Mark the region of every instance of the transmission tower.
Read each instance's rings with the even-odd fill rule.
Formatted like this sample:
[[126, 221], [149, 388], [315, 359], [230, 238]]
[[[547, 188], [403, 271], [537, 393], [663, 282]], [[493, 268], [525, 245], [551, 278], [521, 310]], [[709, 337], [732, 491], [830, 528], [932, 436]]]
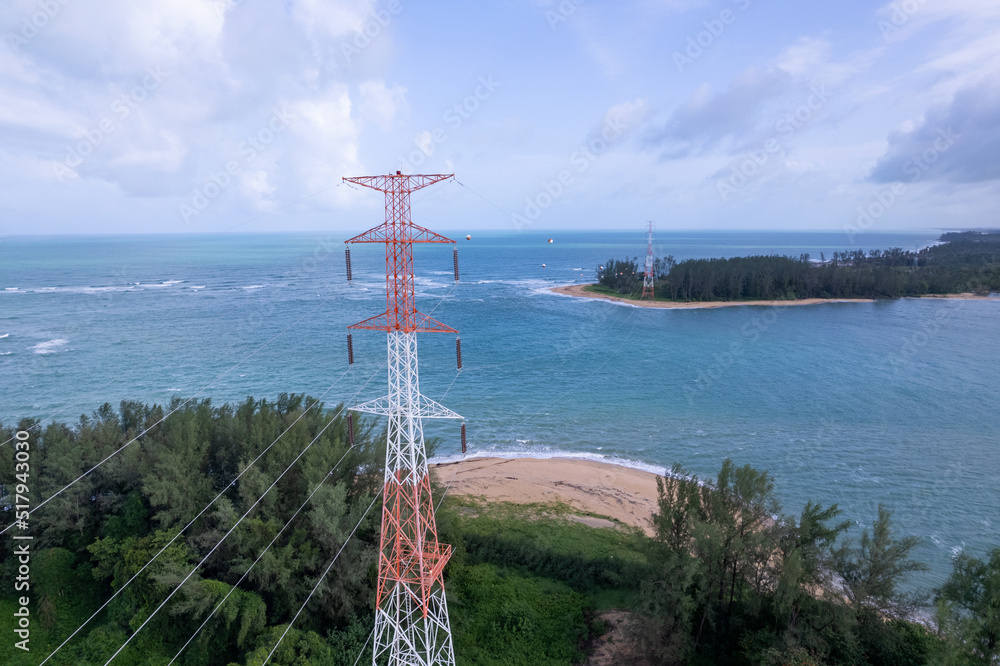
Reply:
[[651, 220], [648, 224], [648, 245], [645, 263], [645, 268], [642, 297], [643, 299], [648, 298], [652, 299], [654, 296], [654, 276], [653, 238], [654, 224]]
[[[460, 415], [420, 394], [418, 377], [417, 332], [458, 332], [415, 309], [412, 246], [416, 243], [456, 243], [454, 241], [410, 222], [410, 193], [449, 178], [454, 174], [404, 175], [398, 170], [394, 175], [351, 177], [342, 180], [385, 193], [385, 223], [344, 242], [349, 243], [385, 243], [387, 311], [353, 325], [349, 329], [386, 331], [388, 340], [388, 395], [353, 407], [354, 411], [388, 416], [388, 427], [373, 660], [373, 665], [408, 666], [454, 665], [454, 653], [443, 582], [443, 570], [451, 554], [451, 547], [438, 542], [422, 426], [423, 418], [462, 419]], [[458, 281], [457, 249], [454, 250], [455, 277]], [[348, 281], [351, 277], [349, 245], [347, 251]], [[353, 362], [353, 348], [349, 334], [349, 361]], [[455, 341], [460, 366], [460, 341]]]

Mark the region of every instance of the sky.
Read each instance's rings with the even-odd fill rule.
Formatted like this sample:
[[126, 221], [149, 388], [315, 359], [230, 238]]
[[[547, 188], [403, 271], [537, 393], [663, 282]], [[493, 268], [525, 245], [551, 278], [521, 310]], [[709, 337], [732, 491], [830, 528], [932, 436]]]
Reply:
[[156, 0], [4, 0], [0, 16], [0, 234], [40, 234], [355, 231], [377, 225], [384, 215], [382, 194], [342, 183], [343, 177], [392, 173], [454, 173], [456, 178], [412, 195], [414, 222], [442, 230], [619, 229], [707, 229], [843, 230], [850, 236], [876, 231], [996, 227], [1000, 198], [1000, 4], [994, 0], [904, 0], [897, 2], [758, 0], [479, 0], [463, 3], [402, 0]]

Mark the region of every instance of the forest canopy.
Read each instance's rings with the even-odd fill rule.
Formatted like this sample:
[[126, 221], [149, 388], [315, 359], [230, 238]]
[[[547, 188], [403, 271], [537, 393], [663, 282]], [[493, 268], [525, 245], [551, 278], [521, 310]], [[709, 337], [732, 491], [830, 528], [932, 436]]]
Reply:
[[[20, 651], [10, 639], [19, 602], [11, 584], [0, 590], [0, 663], [34, 665], [54, 653], [48, 664], [82, 666], [105, 664], [155, 664], [260, 666], [264, 663], [310, 666], [370, 663], [385, 433], [370, 422], [356, 422], [352, 447], [342, 406], [330, 409], [308, 396], [283, 394], [275, 401], [249, 399], [235, 406], [175, 400], [165, 407], [124, 400], [117, 411], [107, 404], [72, 425], [22, 420], [16, 428], [0, 427], [0, 507], [10, 517], [17, 498], [15, 431], [31, 432], [31, 481], [39, 508], [31, 517], [31, 652]], [[798, 514], [784, 514], [770, 474], [725, 460], [715, 478], [700, 480], [677, 466], [659, 479], [658, 507], [650, 518], [653, 537], [633, 527], [595, 528], [565, 518], [565, 505], [521, 506], [450, 496], [437, 486], [439, 538], [455, 550], [444, 572], [457, 661], [464, 666], [565, 665], [584, 662], [598, 637], [606, 634], [608, 611], [630, 618], [619, 636], [618, 663], [679, 664], [990, 664], [998, 656], [1000, 636], [1000, 548], [980, 559], [969, 553], [956, 558], [954, 572], [934, 594], [938, 632], [906, 619], [927, 597], [908, 589], [907, 576], [925, 567], [910, 556], [918, 540], [896, 534], [890, 509], [881, 506], [872, 526], [850, 536], [837, 507], [807, 503]], [[12, 548], [0, 549], [3, 580], [14, 581], [20, 563]]]
[[[823, 255], [817, 261], [807, 253], [796, 257], [773, 255], [675, 261], [673, 256], [657, 259], [654, 264], [654, 288], [657, 299], [679, 301], [784, 300], [812, 298], [894, 298], [908, 296], [938, 295], [970, 292], [983, 295], [1000, 290], [1000, 232], [954, 232], [941, 235], [940, 243], [917, 251], [899, 249], [834, 252], [829, 259]], [[618, 260], [612, 259], [597, 268], [597, 288], [633, 298], [641, 294], [644, 269], [635, 258]]]

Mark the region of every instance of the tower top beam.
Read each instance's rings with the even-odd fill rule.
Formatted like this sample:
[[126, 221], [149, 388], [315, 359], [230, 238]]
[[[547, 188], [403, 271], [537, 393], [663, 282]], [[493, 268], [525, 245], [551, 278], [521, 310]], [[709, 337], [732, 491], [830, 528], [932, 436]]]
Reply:
[[387, 303], [385, 312], [349, 327], [359, 329], [408, 332], [458, 332], [416, 311], [415, 303], [415, 287], [413, 269], [412, 245], [416, 243], [447, 243], [456, 244], [454, 240], [412, 223], [410, 209], [410, 194], [431, 185], [455, 177], [452, 174], [407, 175], [398, 171], [394, 174], [374, 176], [344, 177], [343, 182], [353, 183], [382, 192], [385, 196], [385, 222], [344, 242], [348, 243], [380, 243], [386, 245], [386, 293]]

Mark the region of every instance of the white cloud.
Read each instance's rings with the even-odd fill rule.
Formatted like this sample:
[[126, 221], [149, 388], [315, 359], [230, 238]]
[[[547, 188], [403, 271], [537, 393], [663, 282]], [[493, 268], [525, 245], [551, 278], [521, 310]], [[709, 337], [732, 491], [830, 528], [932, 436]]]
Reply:
[[340, 37], [363, 32], [365, 22], [373, 13], [376, 4], [375, 0], [347, 1], [341, 0], [300, 0], [293, 4], [293, 12], [297, 20], [301, 22], [310, 33], [334, 37]]
[[406, 99], [407, 89], [398, 85], [387, 87], [384, 81], [380, 80], [364, 81], [359, 87], [360, 94], [359, 111], [360, 117], [366, 120], [370, 120], [385, 132], [390, 131], [399, 115], [405, 114], [410, 110]]
[[[308, 98], [290, 104], [292, 112], [297, 118], [290, 131], [291, 136], [286, 158], [284, 178], [278, 184], [297, 198], [313, 195], [319, 192], [325, 192], [340, 183], [342, 176], [363, 172], [363, 168], [358, 161], [358, 131], [352, 116], [352, 103], [345, 85], [339, 85], [331, 88], [325, 96]], [[317, 200], [323, 202], [331, 202], [333, 195], [327, 194]]]

